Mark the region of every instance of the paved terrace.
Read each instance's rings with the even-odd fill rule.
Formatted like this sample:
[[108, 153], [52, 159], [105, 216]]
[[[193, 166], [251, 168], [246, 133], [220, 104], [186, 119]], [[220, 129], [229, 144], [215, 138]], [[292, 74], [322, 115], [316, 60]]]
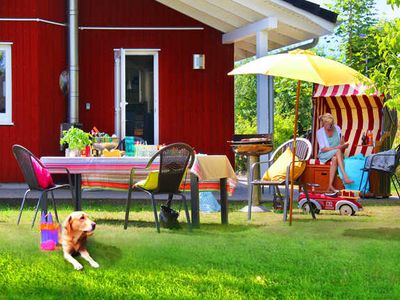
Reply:
[[[83, 190], [82, 194], [83, 204], [87, 201], [91, 201], [121, 203], [125, 204], [125, 200], [127, 199], [127, 191], [92, 190]], [[0, 203], [8, 203], [14, 205], [20, 205], [23, 196], [27, 188], [27, 185], [23, 183], [0, 183]], [[234, 194], [227, 199], [230, 201], [247, 201], [247, 195], [248, 191], [247, 186], [247, 178], [241, 177], [238, 181]], [[58, 190], [54, 192], [56, 200], [60, 202], [70, 201], [71, 195], [68, 190]], [[36, 203], [39, 193], [37, 192], [32, 192], [28, 194], [28, 205]], [[133, 195], [133, 199], [149, 200], [145, 194], [140, 192], [135, 192]], [[262, 201], [272, 201], [272, 195], [268, 193], [264, 193], [262, 196]], [[214, 196], [219, 199], [219, 192], [213, 192]], [[187, 199], [190, 199], [190, 193], [186, 193]], [[160, 199], [167, 199], [161, 196]], [[265, 189], [267, 192], [268, 188]]]
[[[112, 203], [125, 204], [127, 197], [127, 191], [92, 190], [83, 190], [82, 194], [83, 204], [84, 206], [85, 202]], [[6, 203], [10, 205], [16, 206], [20, 205], [23, 196], [27, 188], [27, 185], [23, 183], [0, 183], [0, 203]], [[247, 201], [248, 190], [247, 183], [247, 179], [244, 177], [240, 177], [237, 185], [234, 194], [227, 199], [230, 201], [234, 201], [241, 202], [245, 205]], [[71, 196], [70, 192], [67, 190], [58, 190], [54, 192], [57, 203], [64, 202], [70, 202]], [[39, 195], [39, 192], [32, 192], [28, 194], [27, 201], [27, 205], [35, 205]], [[262, 202], [272, 202], [272, 195], [267, 191], [269, 190], [266, 186], [265, 192], [262, 196]], [[145, 200], [149, 200], [145, 194], [140, 192], [135, 192], [133, 195], [133, 199]], [[299, 195], [297, 189], [295, 189], [294, 193], [295, 201]], [[370, 198], [363, 201], [383, 200], [381, 199]], [[219, 192], [213, 192], [214, 196], [219, 199]], [[397, 197], [390, 197], [389, 200], [398, 200]], [[190, 193], [186, 193], [187, 199], [190, 199]], [[160, 199], [166, 199], [166, 197], [161, 196]]]

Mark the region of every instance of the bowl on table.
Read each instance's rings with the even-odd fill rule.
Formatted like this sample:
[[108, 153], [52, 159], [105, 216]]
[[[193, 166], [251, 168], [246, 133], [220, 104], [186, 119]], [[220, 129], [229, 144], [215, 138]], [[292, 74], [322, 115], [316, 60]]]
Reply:
[[118, 144], [119, 143], [113, 142], [102, 142], [100, 143], [93, 143], [93, 148], [99, 151], [104, 151], [102, 150], [107, 149], [109, 151], [113, 149], [117, 148]]

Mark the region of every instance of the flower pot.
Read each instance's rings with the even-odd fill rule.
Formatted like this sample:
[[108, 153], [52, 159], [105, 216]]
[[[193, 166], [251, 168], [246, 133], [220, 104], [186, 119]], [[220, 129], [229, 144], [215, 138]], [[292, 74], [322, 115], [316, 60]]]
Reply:
[[67, 148], [66, 150], [65, 148], [65, 156], [68, 157], [80, 157], [81, 155], [81, 151], [78, 149], [71, 149]]

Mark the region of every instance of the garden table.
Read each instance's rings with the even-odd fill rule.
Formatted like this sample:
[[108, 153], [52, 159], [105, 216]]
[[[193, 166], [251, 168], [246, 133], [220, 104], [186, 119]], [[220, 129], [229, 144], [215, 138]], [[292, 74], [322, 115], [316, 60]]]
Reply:
[[[42, 163], [48, 168], [51, 173], [58, 174], [65, 174], [65, 167], [73, 177], [73, 183], [76, 200], [75, 205], [75, 210], [81, 210], [82, 202], [82, 189], [97, 189], [128, 190], [129, 186], [129, 177], [131, 169], [135, 169], [134, 178], [135, 182], [144, 179], [150, 171], [159, 169], [159, 162], [158, 157], [148, 169], [145, 169], [150, 157], [74, 157], [46, 156], [41, 158]], [[222, 223], [228, 223], [227, 210], [227, 194], [232, 194], [237, 182], [236, 176], [229, 161], [225, 155], [197, 155], [190, 172], [190, 182], [186, 179], [181, 186], [181, 190], [186, 191], [191, 191], [192, 216], [193, 226], [199, 226], [199, 191], [214, 191], [219, 190], [221, 194], [221, 219]]]
[[200, 222], [199, 213], [199, 181], [201, 186], [201, 182], [213, 181], [219, 179], [221, 212], [221, 224], [228, 224], [228, 210], [227, 191], [227, 187], [235, 187], [237, 182], [237, 177], [228, 159], [225, 155], [196, 155], [195, 160], [190, 172], [191, 196], [192, 222], [193, 227], [199, 227]]

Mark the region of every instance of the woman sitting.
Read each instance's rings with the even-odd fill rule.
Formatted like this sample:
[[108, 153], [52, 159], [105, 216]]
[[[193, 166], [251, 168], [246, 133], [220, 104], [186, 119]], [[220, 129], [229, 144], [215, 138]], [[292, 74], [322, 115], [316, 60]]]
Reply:
[[338, 165], [343, 176], [344, 183], [349, 184], [355, 182], [349, 178], [345, 171], [344, 166], [343, 150], [347, 148], [349, 144], [346, 142], [345, 144], [343, 137], [341, 137], [341, 128], [335, 124], [334, 118], [329, 112], [319, 117], [321, 127], [316, 134], [319, 147], [318, 159], [319, 159], [321, 163], [325, 163], [330, 160], [331, 160], [330, 174], [329, 179], [328, 192], [338, 192], [333, 185], [334, 179], [336, 175]]

